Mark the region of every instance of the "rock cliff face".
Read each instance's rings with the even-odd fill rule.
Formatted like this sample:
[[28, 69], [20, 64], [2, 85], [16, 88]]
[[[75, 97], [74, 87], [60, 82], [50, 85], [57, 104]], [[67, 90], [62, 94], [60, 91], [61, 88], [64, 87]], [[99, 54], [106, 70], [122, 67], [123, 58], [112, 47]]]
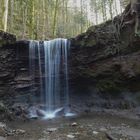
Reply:
[[12, 83], [13, 85], [13, 80], [15, 76], [15, 68], [16, 62], [15, 64], [16, 60], [15, 62], [16, 59], [15, 54], [16, 53], [13, 45], [16, 41], [16, 37], [13, 35], [6, 33], [5, 33], [2, 31], [0, 31], [0, 98], [4, 97], [6, 94], [6, 96], [10, 94], [12, 95], [13, 94]]
[[28, 72], [29, 62], [28, 58], [29, 54], [28, 47], [29, 42], [27, 41], [22, 41], [22, 44], [20, 41], [16, 41], [16, 37], [14, 35], [7, 33], [2, 32], [4, 31], [0, 31], [0, 97], [1, 99], [5, 99], [10, 98], [12, 102], [15, 96], [23, 95], [21, 94], [24, 93], [30, 93], [28, 92], [24, 92], [28, 89], [29, 89], [31, 82], [30, 83], [30, 78]]
[[[140, 100], [140, 38], [135, 36], [134, 24], [128, 24], [122, 27], [120, 26], [121, 21], [121, 17], [119, 16], [112, 21], [109, 21], [100, 25], [91, 27], [84, 33], [76, 37], [71, 39], [71, 44], [69, 60], [69, 69], [70, 93], [72, 97], [72, 103], [86, 104], [87, 107], [98, 106], [109, 107], [107, 108], [119, 106], [123, 108], [133, 107], [139, 104]], [[1, 44], [0, 51], [0, 97], [6, 97], [24, 96], [20, 99], [25, 100], [29, 99], [31, 95], [30, 88], [32, 85], [31, 79], [29, 76], [29, 41], [16, 41], [15, 36], [1, 32], [0, 35], [0, 39]], [[39, 91], [38, 86], [39, 83], [36, 83], [34, 91], [35, 95], [38, 95]]]
[[[115, 25], [110, 21], [98, 26], [94, 26], [90, 28], [89, 28], [87, 32], [80, 35], [72, 40], [71, 61], [71, 74], [75, 76], [72, 76], [76, 78], [78, 77], [92, 79], [90, 80], [96, 82], [96, 85], [101, 87], [103, 83], [104, 89], [106, 88], [111, 89], [109, 88], [121, 87], [128, 88], [132, 87], [136, 84], [139, 79], [140, 69], [140, 64], [138, 60], [139, 60], [140, 56], [140, 38], [134, 36], [133, 26], [126, 26], [126, 27], [122, 29], [121, 33], [118, 37]], [[128, 86], [129, 82], [135, 83], [134, 85], [130, 84]]]
[[[123, 27], [119, 28], [121, 17], [117, 16], [113, 21], [109, 21], [100, 25], [91, 27], [88, 30], [88, 31], [72, 39], [71, 50], [70, 65], [71, 63], [70, 70], [71, 80], [72, 86], [79, 89], [83, 89], [84, 90], [80, 92], [91, 93], [100, 96], [104, 98], [113, 99], [121, 98], [123, 100], [130, 98], [139, 104], [140, 100], [140, 92], [139, 94], [140, 88], [140, 61], [139, 63], [140, 55], [140, 37], [136, 37], [135, 34], [134, 25], [128, 24]], [[84, 89], [89, 89], [85, 91]], [[96, 102], [96, 96], [95, 99]]]

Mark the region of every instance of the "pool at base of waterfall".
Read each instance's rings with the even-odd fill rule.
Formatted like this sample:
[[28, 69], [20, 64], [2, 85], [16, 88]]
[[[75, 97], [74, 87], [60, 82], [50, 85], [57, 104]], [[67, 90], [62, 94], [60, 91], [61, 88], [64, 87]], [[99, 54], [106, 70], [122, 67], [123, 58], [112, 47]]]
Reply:
[[[46, 117], [45, 115], [44, 119], [53, 119], [59, 117], [61, 117], [56, 115], [58, 114], [56, 113], [60, 113], [58, 111], [60, 110], [58, 109], [53, 112], [46, 112]], [[67, 117], [72, 117], [76, 116], [76, 114], [68, 112], [62, 115], [62, 116]]]
[[27, 111], [29, 112], [28, 117], [30, 119], [35, 119], [39, 118], [44, 119], [53, 119], [63, 117], [75, 117], [76, 115], [76, 113], [73, 113], [69, 111], [71, 110], [67, 109], [67, 110], [62, 107], [63, 108], [54, 109], [56, 110], [52, 111], [46, 110], [48, 111], [40, 109], [36, 107], [32, 107]]
[[47, 111], [45, 117], [43, 118], [48, 119], [52, 119], [63, 116], [68, 117], [72, 117], [76, 115], [76, 114], [68, 112], [69, 111], [65, 111], [63, 108], [59, 108], [53, 111]]

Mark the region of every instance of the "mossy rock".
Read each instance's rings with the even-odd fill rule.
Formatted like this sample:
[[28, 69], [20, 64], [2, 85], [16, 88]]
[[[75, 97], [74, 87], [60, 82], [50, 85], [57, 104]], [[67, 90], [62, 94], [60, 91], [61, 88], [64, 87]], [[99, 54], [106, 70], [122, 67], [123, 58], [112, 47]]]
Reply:
[[112, 80], [105, 79], [103, 80], [98, 81], [96, 85], [100, 92], [114, 93], [118, 93], [122, 91], [121, 87], [120, 87]]
[[95, 39], [91, 39], [87, 41], [86, 44], [87, 47], [92, 47], [96, 45], [97, 43]]
[[3, 120], [8, 120], [9, 121], [14, 120], [14, 116], [15, 117], [13, 113], [12, 115], [12, 111], [11, 113], [7, 106], [5, 106], [0, 100], [0, 121]]
[[0, 47], [1, 47], [6, 44], [6, 41], [0, 39]]
[[82, 76], [83, 75], [85, 77], [93, 78], [97, 76], [97, 73], [96, 73], [91, 69], [86, 68], [84, 69], [79, 70]]
[[0, 104], [0, 113], [2, 113], [7, 112], [7, 108], [5, 106], [1, 101]]

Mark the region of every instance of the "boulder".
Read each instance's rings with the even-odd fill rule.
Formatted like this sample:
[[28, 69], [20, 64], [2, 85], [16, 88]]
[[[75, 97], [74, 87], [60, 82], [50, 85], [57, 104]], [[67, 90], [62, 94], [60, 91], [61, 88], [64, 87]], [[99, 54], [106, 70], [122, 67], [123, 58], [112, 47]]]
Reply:
[[6, 136], [6, 124], [5, 124], [1, 122], [0, 123], [0, 136]]
[[5, 31], [0, 30], [0, 47], [5, 46], [3, 45], [11, 44], [16, 42], [16, 36], [12, 34], [4, 32]]

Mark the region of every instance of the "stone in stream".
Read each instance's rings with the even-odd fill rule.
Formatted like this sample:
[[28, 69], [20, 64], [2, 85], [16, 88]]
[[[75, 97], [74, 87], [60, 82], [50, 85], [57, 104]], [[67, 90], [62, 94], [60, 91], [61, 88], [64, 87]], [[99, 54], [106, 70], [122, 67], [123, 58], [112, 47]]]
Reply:
[[46, 130], [50, 133], [58, 130], [57, 128], [49, 128]]
[[27, 132], [26, 131], [21, 129], [17, 129], [16, 131], [15, 129], [15, 134], [18, 135], [23, 135]]
[[46, 113], [44, 110], [37, 109], [36, 112], [39, 117], [45, 117]]
[[[27, 131], [20, 129], [13, 130], [7, 127], [6, 124], [5, 124], [1, 122], [0, 123], [0, 136], [4, 137], [9, 136], [14, 136], [26, 134], [24, 133]], [[0, 140], [1, 140], [1, 139], [0, 138]]]
[[65, 110], [62, 106], [62, 108], [58, 109], [58, 112], [57, 109], [55, 115], [59, 117], [60, 116], [64, 116], [65, 114]]
[[34, 106], [33, 106], [28, 109], [29, 114], [28, 112], [29, 115], [28, 115], [30, 119], [37, 119], [39, 117], [45, 117], [46, 113], [46, 112], [38, 107]]
[[0, 120], [5, 120], [5, 119], [9, 120], [13, 120], [14, 119], [14, 115], [12, 113], [3, 102], [0, 101]]
[[74, 127], [77, 126], [79, 125], [75, 122], [74, 122], [70, 125]]
[[106, 132], [108, 130], [104, 127], [101, 127], [100, 130], [102, 132]]
[[67, 137], [71, 139], [75, 138], [75, 136], [71, 134], [67, 135]]
[[0, 111], [2, 112], [3, 110], [3, 113], [6, 109], [5, 105], [1, 102], [0, 103]]
[[38, 117], [37, 112], [37, 108], [34, 106], [33, 106], [29, 108], [28, 111], [29, 112], [28, 117], [30, 119], [37, 119]]
[[93, 134], [96, 135], [100, 132], [94, 131], [93, 130]]
[[0, 136], [6, 136], [6, 125], [4, 123], [0, 122]]

